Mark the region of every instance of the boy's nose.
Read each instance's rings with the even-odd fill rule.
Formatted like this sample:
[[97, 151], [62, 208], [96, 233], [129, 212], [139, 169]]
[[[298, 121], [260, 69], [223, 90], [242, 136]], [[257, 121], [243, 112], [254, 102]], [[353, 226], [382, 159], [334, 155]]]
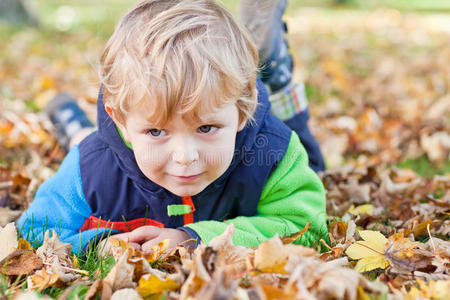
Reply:
[[174, 150], [172, 153], [172, 159], [177, 163], [183, 165], [189, 165], [196, 161], [198, 161], [199, 157], [199, 156], [198, 152], [194, 143], [187, 141], [183, 141], [185, 142], [177, 143], [174, 148]]

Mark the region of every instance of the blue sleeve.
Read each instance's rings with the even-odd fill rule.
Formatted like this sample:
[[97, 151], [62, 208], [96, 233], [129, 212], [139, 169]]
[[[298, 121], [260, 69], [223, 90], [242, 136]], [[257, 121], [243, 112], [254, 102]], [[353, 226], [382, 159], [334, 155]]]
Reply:
[[22, 237], [33, 243], [39, 243], [43, 241], [44, 235], [47, 230], [54, 230], [58, 233], [60, 240], [73, 245], [72, 251], [78, 254], [93, 239], [105, 232], [107, 229], [92, 229], [81, 232], [78, 231], [82, 226], [84, 222], [91, 214], [91, 209], [86, 200], [83, 193], [80, 169], [80, 157], [78, 145], [75, 145], [65, 158], [56, 174], [43, 183], [39, 188], [32, 203], [20, 218], [18, 222], [18, 227], [21, 233]]

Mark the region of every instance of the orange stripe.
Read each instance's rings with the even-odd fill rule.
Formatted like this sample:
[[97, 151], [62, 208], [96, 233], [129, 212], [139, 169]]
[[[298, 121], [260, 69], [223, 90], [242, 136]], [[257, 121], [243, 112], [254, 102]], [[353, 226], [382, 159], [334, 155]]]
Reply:
[[194, 218], [193, 213], [195, 211], [195, 207], [192, 200], [191, 196], [185, 196], [187, 197], [182, 197], [182, 203], [191, 207], [191, 212], [183, 216], [185, 225], [190, 224], [194, 222]]

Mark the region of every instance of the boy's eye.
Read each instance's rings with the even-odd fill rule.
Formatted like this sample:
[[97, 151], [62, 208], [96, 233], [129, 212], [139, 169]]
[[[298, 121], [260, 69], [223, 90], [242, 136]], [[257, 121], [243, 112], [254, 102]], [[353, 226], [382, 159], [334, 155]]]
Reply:
[[160, 136], [164, 136], [166, 134], [164, 130], [155, 129], [151, 129], [147, 132], [149, 133], [153, 136], [156, 137]]
[[203, 133], [207, 133], [215, 131], [217, 128], [216, 126], [210, 125], [203, 125], [198, 128], [199, 133], [200, 132]]

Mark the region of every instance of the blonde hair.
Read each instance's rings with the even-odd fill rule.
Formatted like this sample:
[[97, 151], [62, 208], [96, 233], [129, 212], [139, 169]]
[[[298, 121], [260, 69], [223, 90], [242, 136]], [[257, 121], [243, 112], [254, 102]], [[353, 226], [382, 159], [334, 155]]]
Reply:
[[256, 79], [258, 52], [245, 29], [237, 23], [227, 10], [212, 0], [147, 0], [139, 3], [120, 20], [101, 57], [101, 81], [103, 86], [104, 102], [110, 106], [116, 119], [125, 123], [127, 111], [144, 101], [154, 112], [148, 117], [157, 126], [163, 125], [177, 109], [181, 109], [182, 114], [190, 114], [199, 119], [202, 111], [212, 111], [225, 105], [235, 103], [239, 112], [240, 121], [253, 120], [253, 115], [257, 105]]

